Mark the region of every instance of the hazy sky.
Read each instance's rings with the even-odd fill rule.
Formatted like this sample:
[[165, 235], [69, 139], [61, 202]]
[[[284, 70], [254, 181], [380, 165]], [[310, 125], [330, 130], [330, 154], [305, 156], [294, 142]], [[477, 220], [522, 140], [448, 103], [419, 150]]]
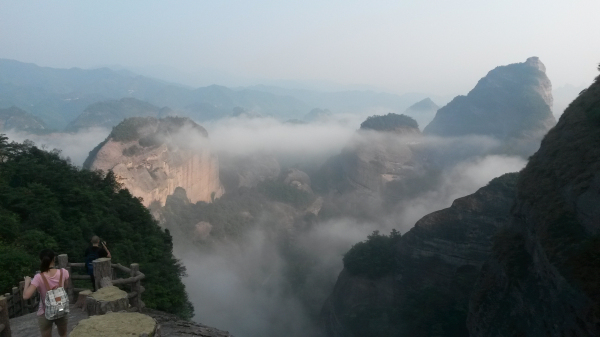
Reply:
[[55, 67], [93, 67], [116, 64], [132, 68], [159, 66], [171, 67], [195, 76], [199, 85], [208, 80], [227, 85], [247, 84], [279, 79], [322, 80], [346, 84], [365, 84], [398, 93], [410, 91], [445, 95], [465, 93], [484, 75], [495, 66], [523, 61], [530, 56], [539, 56], [546, 65], [554, 86], [589, 84], [597, 74], [596, 68], [600, 60], [600, 25], [598, 21], [599, 0], [539, 1], [516, 0], [494, 1], [441, 1], [425, 0], [403, 1], [191, 1], [12, 1], [0, 0], [0, 57]]

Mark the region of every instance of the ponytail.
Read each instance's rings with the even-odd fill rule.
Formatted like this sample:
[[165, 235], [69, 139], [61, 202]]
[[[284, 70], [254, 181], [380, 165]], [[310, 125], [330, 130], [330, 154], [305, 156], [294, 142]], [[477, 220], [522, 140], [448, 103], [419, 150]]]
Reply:
[[55, 257], [55, 253], [50, 249], [45, 249], [40, 252], [40, 253], [39, 257], [41, 262], [40, 267], [40, 271], [43, 272], [47, 272], [50, 268], [51, 263], [53, 262]]

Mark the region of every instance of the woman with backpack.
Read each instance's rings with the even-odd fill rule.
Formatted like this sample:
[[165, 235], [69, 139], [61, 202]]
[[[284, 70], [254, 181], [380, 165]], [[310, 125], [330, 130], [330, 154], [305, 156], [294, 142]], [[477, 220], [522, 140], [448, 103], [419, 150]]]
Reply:
[[27, 300], [33, 296], [37, 290], [40, 294], [40, 301], [39, 308], [37, 312], [39, 325], [42, 337], [51, 337], [53, 324], [56, 324], [58, 332], [60, 337], [67, 337], [67, 330], [69, 306], [68, 297], [64, 287], [70, 275], [66, 269], [55, 270], [55, 254], [51, 249], [46, 249], [41, 252], [39, 256], [41, 263], [40, 272], [34, 276], [33, 280], [28, 276], [25, 277], [25, 289], [23, 293], [23, 299]]

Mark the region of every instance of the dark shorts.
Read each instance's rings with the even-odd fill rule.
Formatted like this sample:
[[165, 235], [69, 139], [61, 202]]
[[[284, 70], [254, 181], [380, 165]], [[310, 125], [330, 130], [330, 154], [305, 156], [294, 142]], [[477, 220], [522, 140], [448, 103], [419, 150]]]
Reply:
[[38, 317], [38, 324], [41, 332], [50, 331], [52, 328], [53, 324], [56, 324], [58, 330], [61, 331], [66, 332], [67, 327], [68, 323], [68, 315], [65, 315], [65, 316], [55, 320], [49, 320], [43, 315], [39, 316]]

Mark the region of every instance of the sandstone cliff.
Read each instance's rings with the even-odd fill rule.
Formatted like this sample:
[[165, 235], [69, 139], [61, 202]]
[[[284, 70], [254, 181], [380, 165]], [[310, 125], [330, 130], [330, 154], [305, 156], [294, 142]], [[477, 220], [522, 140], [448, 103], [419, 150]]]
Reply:
[[[472, 195], [455, 200], [451, 207], [425, 216], [393, 246], [392, 256], [393, 266], [388, 275], [352, 274], [346, 267], [340, 275], [331, 295], [323, 307], [321, 318], [328, 336], [389, 336], [396, 335], [419, 336], [464, 336], [466, 332], [466, 319], [470, 287], [477, 277], [479, 269], [491, 254], [491, 237], [508, 222], [510, 208], [514, 201], [516, 174], [509, 174], [495, 179]], [[387, 258], [379, 254], [378, 259]]]
[[210, 202], [224, 193], [219, 178], [219, 165], [217, 157], [210, 150], [206, 130], [187, 118], [170, 117], [163, 119], [156, 119], [151, 117], [141, 118], [127, 119], [115, 127], [107, 139], [92, 151], [84, 164], [85, 168], [94, 170], [113, 171], [117, 178], [134, 196], [143, 198], [144, 205], [148, 206], [154, 202], [164, 205], [167, 197], [173, 193], [177, 187], [184, 188], [191, 203], [195, 203], [199, 201]]
[[539, 142], [545, 134], [556, 122], [551, 110], [553, 104], [551, 83], [546, 75], [543, 63], [536, 57], [530, 57], [523, 63], [512, 64], [495, 68], [479, 81], [475, 87], [465, 96], [458, 96], [445, 106], [439, 109], [434, 119], [424, 128], [424, 134], [450, 137], [470, 135], [478, 135], [491, 136], [503, 142], [502, 152], [527, 156], [533, 154], [539, 146]]

